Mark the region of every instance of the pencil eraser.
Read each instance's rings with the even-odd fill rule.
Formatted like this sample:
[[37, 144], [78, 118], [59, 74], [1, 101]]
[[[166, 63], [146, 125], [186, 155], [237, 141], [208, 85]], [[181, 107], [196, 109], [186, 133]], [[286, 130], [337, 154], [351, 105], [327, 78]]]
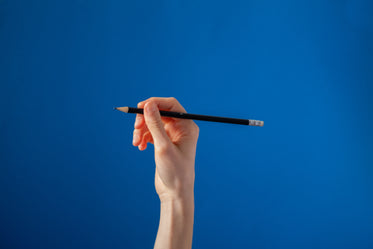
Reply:
[[256, 120], [249, 120], [249, 125], [252, 126], [260, 126], [260, 127], [264, 126], [264, 121]]

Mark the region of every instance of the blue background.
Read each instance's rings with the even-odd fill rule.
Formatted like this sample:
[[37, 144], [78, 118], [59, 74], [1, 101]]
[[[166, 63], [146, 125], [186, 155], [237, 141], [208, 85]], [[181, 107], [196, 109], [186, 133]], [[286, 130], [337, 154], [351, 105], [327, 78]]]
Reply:
[[112, 111], [114, 106], [133, 106], [150, 96], [175, 97], [192, 113], [265, 120], [264, 128], [200, 122], [200, 136], [197, 150], [195, 194], [196, 204], [193, 248], [288, 248], [373, 248], [373, 85], [373, 2], [369, 0], [331, 1], [320, 0], [300, 1], [150, 1], [88, 0], [42, 1], [0, 0], [0, 248], [153, 248], [159, 217], [159, 201], [154, 189], [154, 163], [152, 146], [143, 152], [132, 146], [134, 116]]

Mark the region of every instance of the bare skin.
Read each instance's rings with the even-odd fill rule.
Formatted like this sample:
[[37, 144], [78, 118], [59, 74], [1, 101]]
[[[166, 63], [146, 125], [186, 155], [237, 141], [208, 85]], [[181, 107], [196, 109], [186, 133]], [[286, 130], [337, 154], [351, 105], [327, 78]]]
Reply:
[[139, 114], [136, 116], [135, 127], [133, 134], [133, 145], [138, 147], [141, 151], [146, 149], [148, 143], [154, 144], [156, 170], [155, 175], [155, 187], [161, 203], [161, 210], [159, 226], [157, 236], [154, 247], [156, 249], [186, 249], [192, 247], [193, 228], [194, 216], [194, 191], [195, 169], [194, 171], [196, 149], [199, 132], [198, 126], [191, 120], [161, 117], [158, 110], [181, 112], [187, 112], [175, 98], [159, 98], [153, 97], [139, 103], [137, 108], [144, 108], [144, 115]]

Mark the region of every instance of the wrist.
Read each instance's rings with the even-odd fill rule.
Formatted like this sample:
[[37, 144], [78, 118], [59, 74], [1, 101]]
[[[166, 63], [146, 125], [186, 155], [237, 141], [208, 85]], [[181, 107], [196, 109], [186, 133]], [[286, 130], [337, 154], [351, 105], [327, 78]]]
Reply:
[[190, 204], [190, 203], [194, 204], [194, 190], [192, 189], [187, 191], [176, 193], [164, 193], [159, 195], [159, 197], [161, 204], [174, 203], [179, 203], [185, 205]]
[[166, 217], [170, 220], [173, 225], [181, 224], [186, 225], [188, 226], [193, 224], [194, 210], [194, 196], [187, 196], [189, 197], [179, 198], [169, 198], [161, 201], [161, 216]]

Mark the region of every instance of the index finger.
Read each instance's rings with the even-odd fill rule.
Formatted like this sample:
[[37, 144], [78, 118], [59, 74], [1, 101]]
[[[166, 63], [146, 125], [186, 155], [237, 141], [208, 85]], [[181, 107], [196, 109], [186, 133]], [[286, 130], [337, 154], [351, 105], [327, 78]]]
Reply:
[[138, 108], [143, 108], [147, 102], [152, 102], [156, 104], [160, 110], [170, 111], [177, 112], [186, 112], [186, 111], [183, 106], [179, 103], [177, 99], [173, 97], [166, 98], [156, 97], [151, 97], [139, 103], [138, 104]]
[[[177, 112], [183, 112], [185, 113], [186, 111], [176, 98], [172, 97], [167, 98], [159, 97], [152, 97], [138, 103], [137, 107], [140, 108], [144, 108], [145, 104], [148, 102], [153, 102], [157, 105], [160, 110], [170, 111]], [[146, 123], [142, 114], [137, 114], [136, 117], [135, 126], [134, 124], [135, 129], [139, 129]], [[173, 118], [162, 117], [163, 120], [171, 119]]]

